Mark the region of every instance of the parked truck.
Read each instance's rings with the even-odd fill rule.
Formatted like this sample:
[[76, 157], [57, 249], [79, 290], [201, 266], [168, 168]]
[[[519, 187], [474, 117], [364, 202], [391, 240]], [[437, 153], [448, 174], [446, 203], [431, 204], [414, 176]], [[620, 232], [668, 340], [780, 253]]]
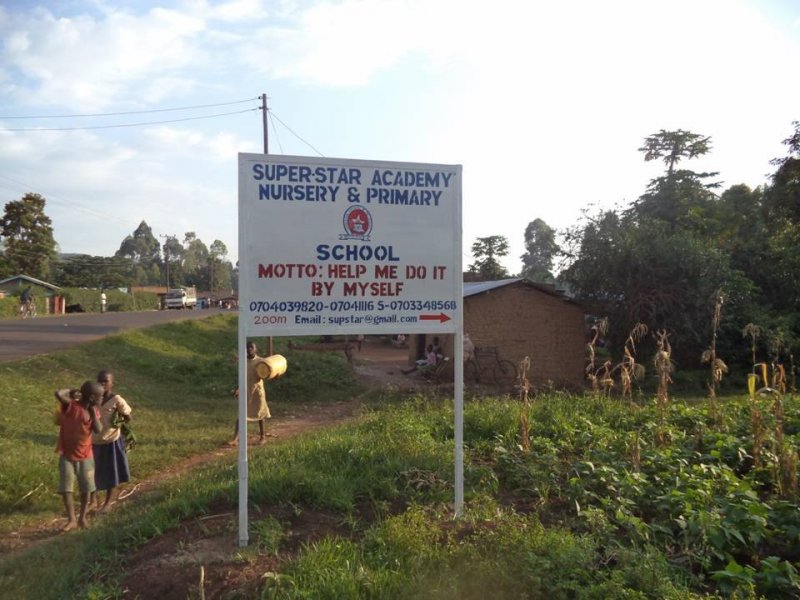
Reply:
[[164, 298], [164, 307], [167, 309], [186, 309], [184, 308], [193, 309], [197, 306], [197, 297], [195, 287], [182, 287], [168, 290]]

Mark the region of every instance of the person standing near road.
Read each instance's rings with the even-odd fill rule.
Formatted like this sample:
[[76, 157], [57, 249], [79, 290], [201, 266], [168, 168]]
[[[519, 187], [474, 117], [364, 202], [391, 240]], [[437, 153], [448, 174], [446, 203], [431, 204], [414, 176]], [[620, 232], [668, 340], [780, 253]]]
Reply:
[[[79, 526], [83, 528], [88, 527], [87, 512], [90, 496], [95, 490], [95, 468], [92, 449], [92, 433], [101, 431], [101, 427], [96, 407], [102, 397], [103, 389], [99, 384], [87, 380], [79, 390], [59, 390], [54, 393], [60, 409], [57, 415], [59, 434], [56, 452], [60, 454], [59, 465], [59, 492], [62, 496], [68, 520], [62, 531], [69, 531]], [[74, 484], [77, 479], [81, 500], [79, 517], [76, 521], [73, 494]]]
[[[247, 409], [247, 422], [257, 421], [259, 425], [259, 443], [262, 444], [266, 441], [265, 420], [271, 418], [271, 414], [267, 402], [264, 384], [256, 369], [257, 364], [263, 359], [257, 355], [257, 345], [253, 342], [248, 342], [246, 346], [247, 357], [246, 372], [246, 383], [248, 392]], [[237, 418], [234, 437], [228, 444], [232, 446], [238, 444], [239, 434], [239, 422]], [[238, 386], [233, 393], [234, 397], [239, 399], [239, 391]], [[247, 439], [247, 425], [245, 427], [245, 439]]]
[[100, 305], [101, 313], [105, 313], [106, 311], [106, 305], [107, 299], [106, 294], [104, 290], [101, 290], [100, 299]]
[[[124, 440], [119, 425], [115, 423], [117, 417], [124, 421], [130, 421], [131, 408], [123, 397], [113, 392], [114, 374], [106, 369], [97, 374], [97, 383], [102, 386], [103, 393], [101, 401], [98, 406], [100, 417], [101, 429], [92, 435], [92, 443], [95, 465], [96, 506], [102, 512], [107, 511], [116, 497], [115, 490], [120, 484], [128, 482], [130, 478], [129, 464]], [[104, 504], [100, 504], [100, 491], [106, 491]]]

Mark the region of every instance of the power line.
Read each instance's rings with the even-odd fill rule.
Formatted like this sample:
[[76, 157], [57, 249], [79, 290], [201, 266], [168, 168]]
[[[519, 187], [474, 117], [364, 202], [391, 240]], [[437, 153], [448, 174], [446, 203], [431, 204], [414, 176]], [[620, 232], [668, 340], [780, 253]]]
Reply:
[[190, 110], [222, 106], [226, 106], [250, 102], [258, 99], [256, 98], [223, 103], [197, 105], [180, 107], [134, 111], [115, 112], [107, 113], [81, 114], [55, 115], [40, 115], [24, 116], [0, 115], [0, 119], [48, 119], [71, 118], [82, 118], [129, 115]]
[[278, 135], [277, 129], [273, 120], [271, 112], [267, 112], [270, 120], [270, 124], [272, 125], [273, 132], [281, 152], [282, 155], [284, 152], [281, 142]]
[[2, 128], [0, 131], [17, 132], [62, 131], [91, 130], [133, 127], [166, 124], [188, 121], [206, 119], [239, 114], [256, 111], [258, 108], [245, 109], [245, 110], [201, 116], [178, 119], [159, 121], [144, 122], [123, 124], [95, 126], [73, 127], [45, 128]]
[[[129, 225], [130, 221], [119, 217], [113, 214], [95, 210], [84, 206], [76, 202], [62, 200], [58, 197], [47, 193], [42, 190], [37, 190], [36, 187], [26, 183], [7, 176], [0, 174], [0, 178], [10, 181], [19, 186], [19, 191], [24, 195], [27, 191], [40, 194], [49, 203], [60, 204], [72, 208], [76, 208], [85, 212], [93, 216], [108, 220], [113, 220], [121, 224]], [[0, 185], [7, 185], [1, 181]]]
[[275, 115], [274, 111], [270, 111], [270, 114], [288, 130], [298, 139], [307, 145], [319, 155], [319, 156], [324, 157], [324, 155], [320, 152], [311, 144], [305, 140], [296, 133], [278, 117]]

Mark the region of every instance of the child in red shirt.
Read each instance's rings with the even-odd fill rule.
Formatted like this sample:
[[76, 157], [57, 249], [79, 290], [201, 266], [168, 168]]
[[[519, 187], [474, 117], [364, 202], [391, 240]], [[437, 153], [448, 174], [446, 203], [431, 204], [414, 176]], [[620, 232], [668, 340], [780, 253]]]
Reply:
[[[86, 381], [79, 390], [57, 390], [54, 395], [60, 404], [60, 429], [56, 451], [61, 455], [59, 461], [59, 491], [63, 498], [68, 520], [62, 531], [68, 531], [77, 527], [85, 528], [88, 524], [86, 514], [90, 494], [95, 490], [94, 477], [94, 463], [91, 438], [92, 432], [101, 432], [101, 426], [95, 406], [103, 396], [103, 387], [96, 382]], [[73, 499], [73, 488], [76, 478], [79, 485], [81, 504], [79, 520], [76, 520]]]

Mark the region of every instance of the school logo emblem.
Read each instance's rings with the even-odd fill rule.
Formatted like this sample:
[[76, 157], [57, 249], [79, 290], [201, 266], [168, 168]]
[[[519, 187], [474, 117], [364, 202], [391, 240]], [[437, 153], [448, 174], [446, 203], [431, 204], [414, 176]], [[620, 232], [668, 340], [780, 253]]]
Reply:
[[370, 241], [369, 235], [372, 229], [373, 223], [371, 214], [368, 210], [360, 206], [351, 206], [345, 212], [343, 216], [343, 226], [346, 233], [340, 234], [339, 239], [344, 240], [352, 239], [364, 241]]

